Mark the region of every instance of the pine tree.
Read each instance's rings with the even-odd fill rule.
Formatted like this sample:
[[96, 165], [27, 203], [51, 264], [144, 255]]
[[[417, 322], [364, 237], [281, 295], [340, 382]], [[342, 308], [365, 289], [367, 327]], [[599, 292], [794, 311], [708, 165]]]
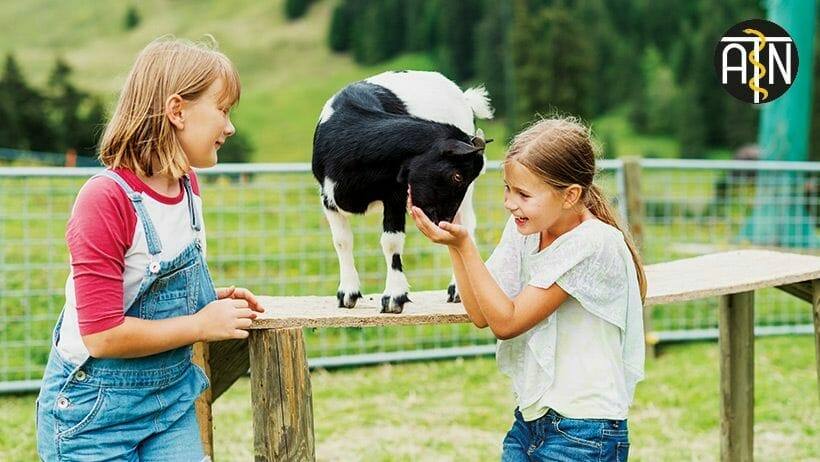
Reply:
[[502, 115], [506, 114], [504, 46], [504, 28], [500, 6], [497, 2], [491, 1], [486, 4], [484, 17], [476, 27], [475, 66], [476, 79], [484, 84], [490, 95], [497, 115]]
[[136, 28], [139, 24], [141, 22], [141, 18], [135, 6], [131, 4], [127, 9], [125, 14], [124, 23], [124, 27], [126, 31], [129, 31]]
[[306, 12], [310, 4], [310, 0], [285, 0], [284, 7], [285, 16], [288, 20], [292, 20], [297, 19], [303, 16]]
[[516, 83], [519, 102], [523, 117], [530, 117], [536, 113], [548, 113], [556, 110], [587, 118], [591, 113], [591, 98], [594, 81], [594, 56], [590, 44], [583, 34], [584, 26], [574, 18], [569, 9], [561, 4], [556, 4], [550, 7], [544, 7], [526, 17], [520, 17], [528, 11], [521, 9], [516, 10], [515, 29], [513, 33], [514, 52], [519, 55], [516, 60]]
[[336, 6], [333, 11], [331, 19], [330, 28], [328, 36], [328, 43], [331, 50], [335, 52], [343, 52], [349, 50], [351, 42], [351, 37], [353, 17], [351, 15], [350, 7], [348, 1], [341, 1]]
[[481, 16], [482, 4], [477, 0], [444, 1], [441, 5], [441, 13], [439, 17], [439, 27], [438, 60], [439, 66], [443, 73], [455, 81], [463, 81], [473, 76], [474, 72], [474, 29]]
[[90, 102], [90, 106], [82, 120], [81, 130], [77, 138], [77, 150], [81, 155], [96, 156], [99, 140], [105, 128], [106, 118], [105, 106], [99, 97], [93, 97]]
[[48, 80], [48, 88], [50, 96], [49, 106], [55, 135], [55, 148], [62, 152], [68, 149], [72, 148], [78, 151], [88, 152], [94, 146], [81, 146], [81, 140], [85, 121], [81, 118], [80, 109], [86, 98], [86, 94], [78, 90], [70, 80], [72, 69], [63, 59], [58, 58]]
[[28, 86], [16, 60], [10, 53], [6, 58], [3, 74], [0, 80], [0, 99], [6, 103], [6, 110], [11, 113], [10, 118], [2, 123], [10, 127], [7, 142], [8, 147], [27, 150], [48, 151], [53, 149], [54, 137], [44, 110], [45, 97], [34, 88]]
[[702, 158], [706, 147], [707, 133], [706, 121], [701, 107], [695, 101], [695, 97], [697, 93], [696, 83], [690, 81], [682, 89], [680, 93], [680, 102], [678, 106], [680, 109], [678, 118], [677, 135], [681, 148], [681, 157], [686, 158]]

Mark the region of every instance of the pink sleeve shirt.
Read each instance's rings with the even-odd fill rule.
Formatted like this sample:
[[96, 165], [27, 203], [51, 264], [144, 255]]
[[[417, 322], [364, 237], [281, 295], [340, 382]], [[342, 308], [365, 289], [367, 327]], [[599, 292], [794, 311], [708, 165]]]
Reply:
[[[71, 270], [66, 286], [66, 307], [60, 341], [66, 359], [83, 360], [87, 353], [80, 339], [74, 337], [101, 332], [120, 325], [125, 320], [125, 312], [137, 296], [149, 257], [143, 226], [130, 200], [121, 187], [109, 178], [97, 177], [87, 182], [78, 194], [67, 226], [66, 239], [70, 256]], [[147, 212], [159, 235], [163, 250], [159, 256], [161, 260], [173, 258], [197, 237], [191, 228], [184, 188], [180, 185], [180, 193], [174, 197], [164, 196], [153, 190], [129, 170], [117, 169], [117, 173], [137, 192], [141, 194]], [[202, 217], [199, 184], [195, 173], [191, 170], [190, 174], [195, 206]]]

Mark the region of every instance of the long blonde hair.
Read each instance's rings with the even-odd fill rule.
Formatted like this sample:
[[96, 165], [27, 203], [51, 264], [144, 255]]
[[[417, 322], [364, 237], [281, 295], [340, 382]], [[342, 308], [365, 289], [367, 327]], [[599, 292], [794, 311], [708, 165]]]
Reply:
[[229, 107], [237, 102], [241, 93], [238, 72], [228, 58], [216, 49], [216, 41], [208, 35], [209, 42], [193, 42], [169, 36], [163, 36], [151, 42], [140, 52], [127, 78], [114, 111], [100, 142], [99, 158], [102, 164], [110, 168], [124, 167], [142, 175], [169, 174], [178, 179], [190, 170], [189, 162], [177, 138], [174, 128], [165, 114], [166, 99], [175, 94], [187, 101], [193, 101], [200, 97], [212, 83], [221, 78], [223, 82], [223, 90], [219, 98], [219, 104]]
[[516, 136], [513, 140], [506, 156], [505, 162], [513, 159], [526, 167], [549, 185], [560, 191], [574, 184], [581, 186], [582, 190], [581, 201], [597, 219], [619, 229], [623, 234], [636, 268], [640, 290], [641, 300], [645, 300], [647, 283], [640, 255], [626, 226], [623, 226], [600, 187], [593, 182], [596, 174], [595, 155], [595, 148], [589, 128], [575, 117], [556, 117], [538, 120]]

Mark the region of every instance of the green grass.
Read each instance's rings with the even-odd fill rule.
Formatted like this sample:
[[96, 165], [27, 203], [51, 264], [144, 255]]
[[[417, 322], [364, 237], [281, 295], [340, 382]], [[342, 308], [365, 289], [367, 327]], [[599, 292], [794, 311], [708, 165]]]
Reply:
[[[500, 375], [491, 357], [313, 372], [312, 382], [317, 458], [321, 460], [413, 461], [498, 460], [501, 440], [511, 423], [512, 400], [507, 379]], [[718, 460], [719, 448], [719, 393], [718, 350], [716, 342], [663, 346], [660, 358], [647, 364], [647, 379], [639, 385], [630, 413], [631, 461]], [[755, 459], [773, 461], [820, 460], [817, 388], [812, 337], [802, 336], [758, 339], [755, 344]], [[241, 461], [252, 459], [252, 435], [249, 381], [243, 378], [214, 404], [214, 415], [216, 460]], [[0, 397], [0, 460], [13, 462], [35, 460], [33, 395]]]

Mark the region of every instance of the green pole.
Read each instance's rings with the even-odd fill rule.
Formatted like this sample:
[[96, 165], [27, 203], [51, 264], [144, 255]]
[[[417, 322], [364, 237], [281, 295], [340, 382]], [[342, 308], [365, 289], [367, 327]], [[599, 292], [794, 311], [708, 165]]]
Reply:
[[[805, 161], [809, 159], [809, 144], [812, 91], [815, 14], [815, 0], [768, 0], [768, 18], [789, 32], [798, 50], [799, 64], [798, 73], [791, 87], [775, 101], [763, 105], [758, 138], [762, 160]], [[803, 190], [805, 176], [798, 172], [758, 172], [757, 180], [755, 207], [741, 232], [740, 239], [759, 245], [798, 247], [817, 247], [818, 241], [815, 233], [814, 219], [806, 210], [806, 196]]]

